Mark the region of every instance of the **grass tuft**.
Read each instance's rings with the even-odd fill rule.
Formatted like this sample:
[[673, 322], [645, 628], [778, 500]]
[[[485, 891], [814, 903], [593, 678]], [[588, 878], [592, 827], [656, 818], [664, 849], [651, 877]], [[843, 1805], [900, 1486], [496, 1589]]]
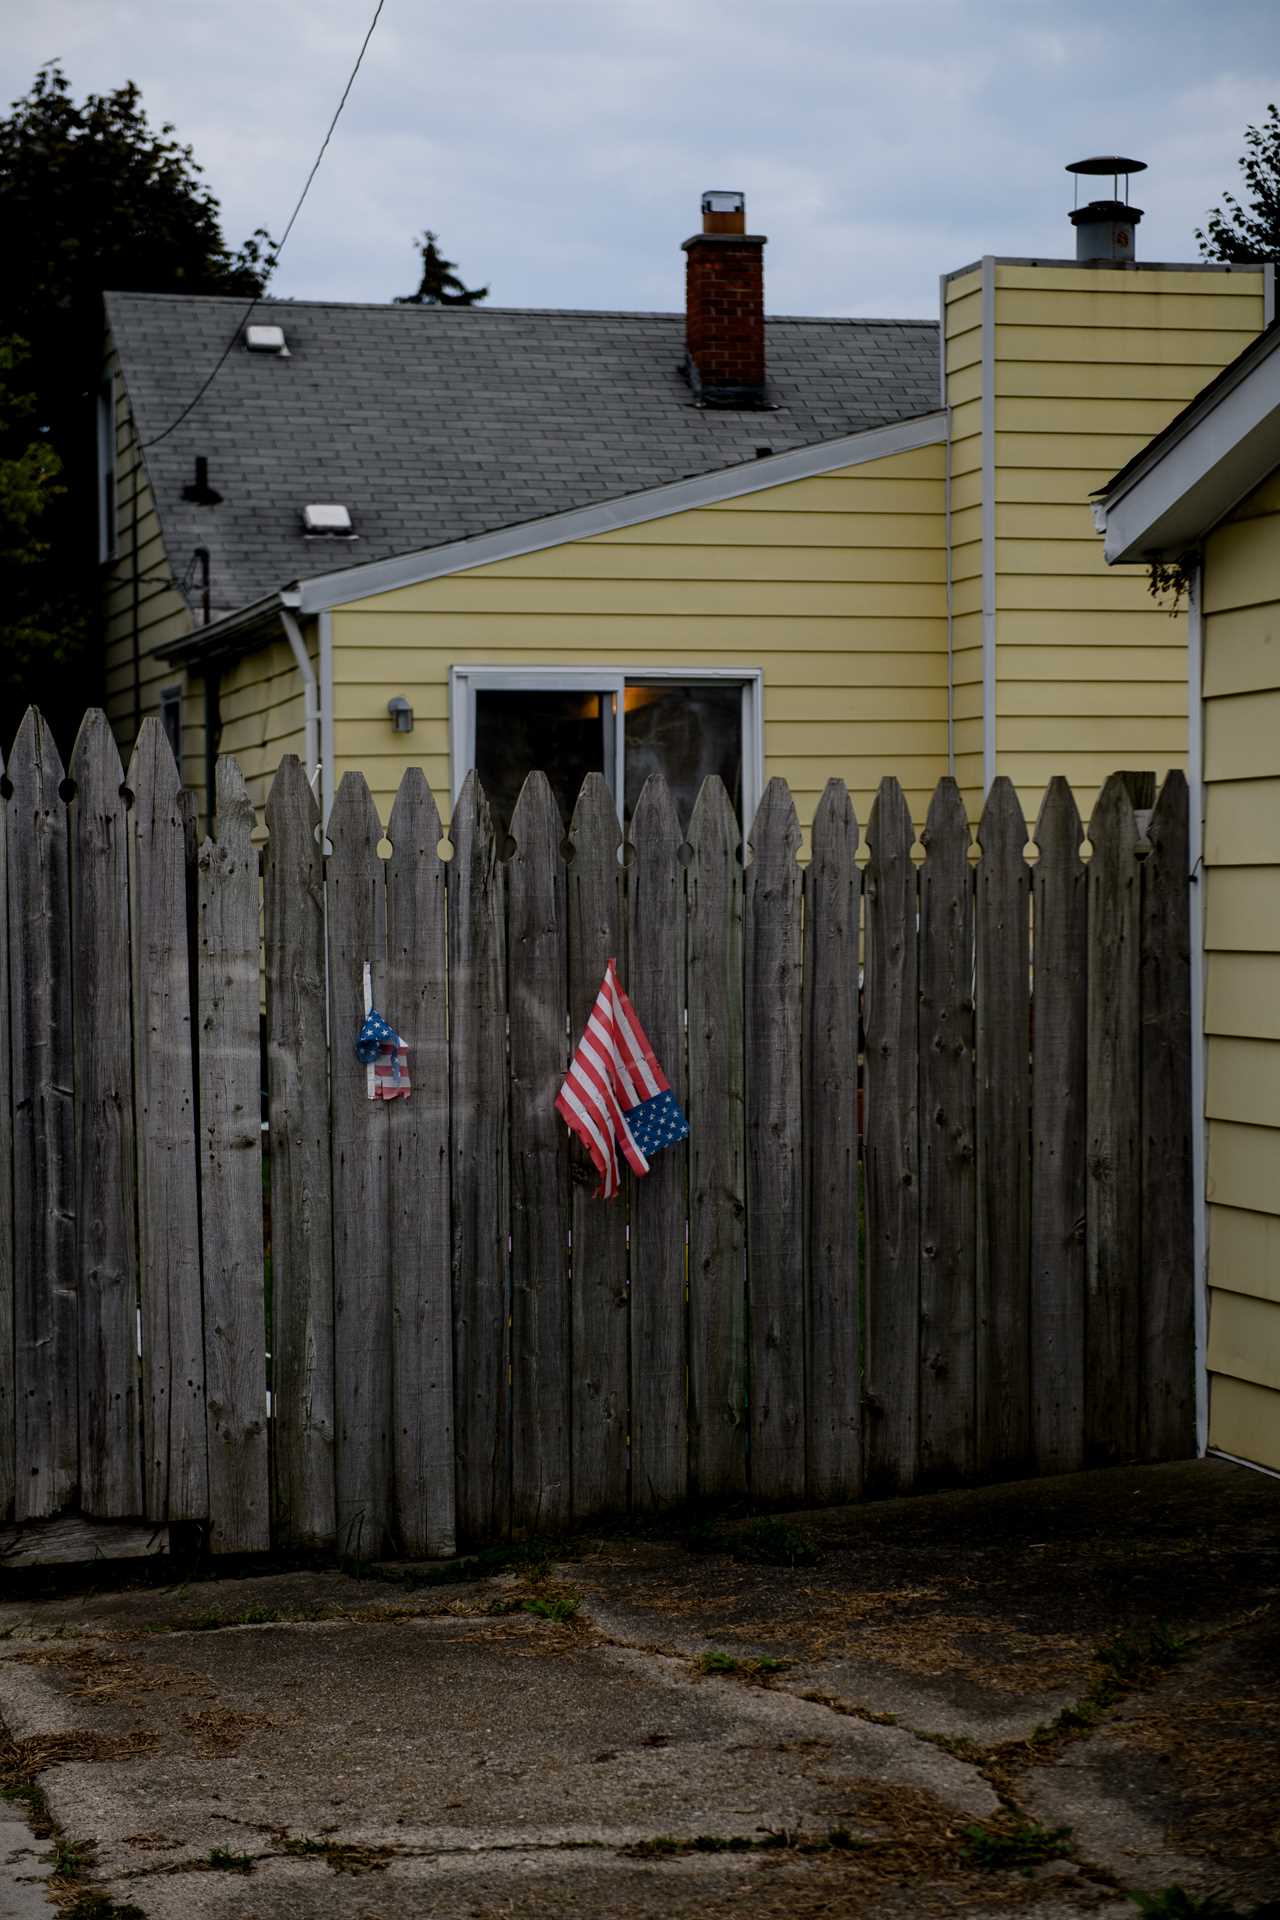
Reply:
[[521, 1610], [529, 1614], [557, 1624], [566, 1624], [578, 1614], [581, 1604], [581, 1597], [573, 1592], [549, 1597], [537, 1596], [523, 1600]]
[[1015, 1870], [1027, 1874], [1036, 1866], [1068, 1853], [1069, 1828], [1046, 1829], [1033, 1822], [1019, 1821], [1009, 1826], [1002, 1827], [974, 1824], [962, 1829], [964, 1855], [975, 1865], [987, 1871]]
[[207, 1857], [207, 1865], [214, 1870], [242, 1873], [247, 1874], [253, 1871], [256, 1863], [254, 1855], [237, 1853], [223, 1847], [215, 1847]]

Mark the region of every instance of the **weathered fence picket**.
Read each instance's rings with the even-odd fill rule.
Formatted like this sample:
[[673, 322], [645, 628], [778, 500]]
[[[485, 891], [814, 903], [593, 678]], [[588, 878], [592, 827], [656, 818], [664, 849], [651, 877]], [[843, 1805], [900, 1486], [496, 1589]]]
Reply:
[[[605, 1205], [595, 1198], [595, 1171], [575, 1147], [572, 1213], [572, 1464], [574, 1512], [580, 1516], [626, 1507], [628, 1478], [627, 1437], [628, 1331], [626, 1214], [622, 1197]], [[610, 957], [624, 967], [620, 851], [621, 835], [615, 803], [601, 775], [587, 775], [568, 829], [572, 855], [568, 874], [568, 957], [570, 1026], [575, 1046], [589, 1018]]]
[[279, 1544], [291, 1547], [318, 1546], [335, 1540], [333, 1271], [325, 941], [325, 885], [319, 809], [296, 755], [283, 758], [265, 804], [268, 837], [263, 855], [272, 1289], [271, 1367], [274, 1449], [274, 1531]]
[[1134, 1456], [1138, 1439], [1139, 1329], [1141, 1058], [1139, 1022], [1141, 899], [1137, 825], [1126, 777], [1113, 773], [1101, 791], [1088, 825], [1092, 852], [1088, 870], [1088, 960], [1085, 1417], [1086, 1457], [1098, 1465]]
[[536, 772], [525, 781], [510, 823], [515, 847], [508, 866], [508, 1001], [510, 1030], [512, 1525], [527, 1530], [563, 1527], [572, 1515], [572, 1342], [569, 1283], [569, 1168], [567, 1134], [554, 1105], [566, 1068], [567, 907], [565, 869], [560, 853], [564, 825], [547, 775]]
[[141, 1512], [141, 1441], [137, 1339], [136, 1157], [133, 1110], [127, 808], [118, 748], [101, 711], [85, 715], [70, 761], [71, 996], [74, 1038], [76, 1211], [78, 1225], [80, 1505], [87, 1516], [125, 1518]]
[[394, 1025], [394, 1011], [383, 1003], [385, 942], [384, 864], [380, 856], [381, 824], [363, 774], [346, 773], [340, 784], [327, 827], [332, 850], [327, 860], [329, 1005], [334, 1275], [336, 1510], [338, 1546], [345, 1555], [382, 1553], [391, 1530], [391, 1286], [388, 1102], [368, 1099], [366, 1069], [353, 1050], [365, 1015], [365, 979], [369, 979], [373, 1005]]
[[188, 832], [180, 778], [168, 741], [155, 719], [143, 722], [125, 780], [131, 792], [130, 878], [134, 1060], [142, 1352], [145, 1516], [153, 1521], [204, 1521], [209, 1511], [199, 1199], [194, 1077], [193, 992], [188, 906]]
[[980, 1472], [1007, 1475], [1027, 1469], [1030, 1457], [1029, 1249], [1030, 1245], [1030, 1043], [1029, 871], [1024, 856], [1027, 826], [1012, 782], [1001, 775], [991, 786], [977, 832], [982, 855], [976, 870], [975, 932], [977, 1181], [976, 1466]]
[[1142, 865], [1139, 993], [1141, 1098], [1139, 1191], [1141, 1202], [1141, 1304], [1138, 1449], [1143, 1459], [1175, 1459], [1194, 1451], [1194, 1327], [1187, 1306], [1187, 1275], [1193, 1270], [1190, 1087], [1190, 934], [1188, 900], [1189, 844], [1189, 791], [1184, 775], [1168, 773], [1147, 829], [1150, 851]]
[[974, 1465], [976, 1220], [973, 955], [973, 878], [969, 863], [970, 834], [963, 802], [955, 780], [944, 779], [933, 796], [923, 834], [926, 857], [920, 871], [919, 987], [920, 1305], [919, 1465], [922, 1482], [935, 1485], [970, 1476]]
[[786, 782], [772, 779], [767, 786], [749, 835], [750, 859], [744, 882], [744, 1030], [751, 1036], [745, 1081], [748, 1281], [748, 1342], [751, 1355], [749, 1464], [752, 1495], [772, 1502], [805, 1498], [805, 1286], [802, 1140], [796, 1122], [801, 1110], [802, 956], [802, 871], [796, 860], [802, 833]]
[[1033, 879], [1034, 953], [1031, 1156], [1031, 1270], [1030, 1315], [1031, 1423], [1035, 1465], [1044, 1473], [1065, 1472], [1082, 1465], [1084, 1449], [1085, 1171], [1080, 1145], [1086, 1127], [1087, 871], [1080, 855], [1084, 829], [1067, 781], [1056, 777], [1046, 792], [1034, 831], [1038, 854]]
[[806, 1481], [809, 1500], [835, 1502], [857, 1498], [862, 1484], [862, 1401], [859, 1350], [861, 1306], [858, 1097], [859, 1015], [858, 972], [860, 876], [856, 863], [858, 824], [844, 782], [828, 781], [814, 817], [810, 862], [804, 877], [804, 993], [801, 1092], [803, 1107], [806, 1285]]
[[[816, 811], [808, 863], [791, 794], [771, 781], [747, 837], [719, 780], [703, 785], [685, 837], [668, 788], [652, 777], [624, 831], [603, 778], [587, 780], [567, 831], [547, 777], [531, 775], [502, 834], [474, 774], [463, 787], [444, 848], [438, 809], [420, 769], [405, 772], [388, 824], [389, 851], [364, 777], [345, 776], [326, 830], [297, 759], [283, 761], [266, 803], [261, 933], [253, 806], [234, 762], [220, 762], [215, 837], [196, 849], [192, 807], [160, 728], [146, 723], [125, 777], [103, 717], [86, 719], [66, 782], [46, 728], [29, 715], [0, 789], [0, 1349], [0, 1521], [202, 1522], [215, 1552], [272, 1545], [425, 1556], [627, 1508], [650, 1512], [695, 1497], [813, 1502], [1190, 1450], [1193, 1390], [1186, 782], [1170, 775], [1140, 841], [1132, 774], [1102, 789], [1086, 846], [1067, 783], [1050, 784], [1027, 852], [1023, 808], [1007, 780], [994, 783], [973, 843], [958, 788], [940, 782], [920, 838], [897, 781], [882, 781], [868, 824], [865, 874], [848, 792], [830, 782]], [[553, 1101], [612, 956], [693, 1129], [609, 1204]], [[371, 999], [409, 1045], [410, 1100], [373, 1102], [353, 1045], [366, 1011]], [[260, 1064], [265, 1057], [270, 1158], [264, 1169]]]
[[867, 1391], [866, 1480], [874, 1492], [906, 1491], [915, 1481], [918, 1460], [920, 1184], [919, 1180], [917, 874], [911, 855], [915, 833], [900, 784], [890, 777], [881, 781], [866, 829], [870, 855], [865, 875], [865, 980], [864, 999], [865, 1097], [864, 1150], [867, 1259]]
[[259, 864], [252, 838], [255, 812], [235, 761], [217, 762], [216, 840], [206, 839], [198, 859], [199, 1046], [199, 1122], [201, 1146], [201, 1218], [211, 1539], [220, 1551], [255, 1551], [271, 1545], [265, 1357], [259, 1017]]
[[695, 1493], [737, 1494], [746, 1491], [748, 1391], [745, 1318], [743, 1109], [742, 895], [739, 826], [724, 786], [715, 776], [704, 783], [693, 808], [689, 830], [690, 861], [687, 869], [689, 1201], [688, 1293], [690, 1486]]
[[489, 804], [475, 775], [469, 774], [454, 812], [451, 830], [453, 853], [448, 880], [452, 1259], [454, 1325], [456, 1490], [458, 1533], [469, 1540], [501, 1537], [508, 1530], [510, 1516], [508, 1292], [509, 1172], [505, 886]]
[[78, 1322], [73, 1105], [73, 1066], [67, 816], [63, 768], [52, 736], [40, 715], [30, 708], [21, 724], [8, 765], [10, 819], [20, 826], [9, 838], [8, 857], [14, 1224], [14, 1366], [17, 1459], [15, 1514], [19, 1520], [49, 1516], [74, 1499], [78, 1475]]
[[408, 768], [403, 775], [387, 828], [393, 849], [386, 865], [385, 1014], [407, 1046], [412, 1097], [392, 1102], [388, 1116], [391, 1237], [392, 1447], [394, 1530], [398, 1551], [411, 1556], [451, 1554], [457, 1545], [453, 1469], [453, 1340], [452, 1279], [448, 1231], [450, 1186], [448, 1081], [446, 864], [439, 853], [442, 830], [437, 806], [421, 768]]
[[[631, 1218], [631, 1499], [642, 1512], [672, 1506], [685, 1497], [688, 1483], [688, 1455], [685, 1231], [689, 1150], [683, 1142], [656, 1155]], [[684, 1009], [686, 973], [684, 869], [679, 858], [684, 838], [668, 787], [658, 776], [650, 776], [641, 792], [631, 825], [633, 858], [629, 873], [628, 950], [643, 1008], [646, 1033], [682, 1107], [686, 1104]]]

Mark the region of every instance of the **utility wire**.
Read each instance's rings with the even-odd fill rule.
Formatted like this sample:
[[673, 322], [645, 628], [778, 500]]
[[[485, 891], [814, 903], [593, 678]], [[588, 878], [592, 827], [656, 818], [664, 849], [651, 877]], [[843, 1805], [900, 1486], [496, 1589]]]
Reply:
[[386, 0], [377, 0], [377, 4], [352, 70], [322, 142], [260, 288], [239, 320], [220, 357], [194, 397], [163, 430], [141, 444], [140, 451], [144, 451], [163, 441], [193, 412], [210, 388], [239, 340], [250, 317], [265, 295], [267, 283], [278, 264], [295, 223], [300, 213], [356, 79]]

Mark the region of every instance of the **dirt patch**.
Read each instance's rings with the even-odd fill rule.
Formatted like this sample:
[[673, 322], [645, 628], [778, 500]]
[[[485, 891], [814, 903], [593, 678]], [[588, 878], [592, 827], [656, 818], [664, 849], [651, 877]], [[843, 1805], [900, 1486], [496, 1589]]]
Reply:
[[200, 1749], [211, 1756], [237, 1753], [249, 1733], [266, 1728], [276, 1728], [288, 1723], [288, 1717], [264, 1712], [240, 1711], [223, 1707], [216, 1707], [186, 1714], [182, 1718], [181, 1725], [195, 1736]]

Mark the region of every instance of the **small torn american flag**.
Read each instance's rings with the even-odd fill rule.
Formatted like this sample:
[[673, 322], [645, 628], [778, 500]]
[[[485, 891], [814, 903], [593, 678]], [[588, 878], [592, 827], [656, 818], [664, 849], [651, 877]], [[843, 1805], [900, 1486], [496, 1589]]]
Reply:
[[408, 1098], [411, 1092], [407, 1058], [408, 1049], [399, 1035], [371, 1005], [370, 969], [365, 965], [365, 994], [366, 1016], [355, 1043], [356, 1056], [366, 1067], [369, 1100], [390, 1100], [401, 1097]]
[[620, 1190], [622, 1175], [619, 1152], [637, 1176], [647, 1174], [652, 1153], [689, 1136], [689, 1125], [650, 1046], [629, 999], [617, 980], [614, 959], [610, 959], [595, 1005], [556, 1102], [556, 1110], [584, 1144], [601, 1178], [598, 1197], [613, 1198]]

